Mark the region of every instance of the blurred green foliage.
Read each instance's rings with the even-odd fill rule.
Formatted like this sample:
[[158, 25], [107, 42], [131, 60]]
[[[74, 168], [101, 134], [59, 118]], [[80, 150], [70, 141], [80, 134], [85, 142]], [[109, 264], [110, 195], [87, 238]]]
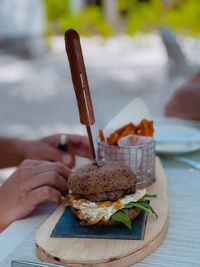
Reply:
[[200, 0], [151, 0], [147, 1], [131, 0], [116, 0], [119, 17], [116, 18], [117, 24], [112, 24], [104, 18], [102, 7], [95, 5], [88, 5], [77, 13], [70, 12], [69, 0], [45, 0], [45, 4], [47, 16], [47, 34], [58, 34], [62, 33], [69, 28], [75, 28], [81, 35], [89, 35], [98, 34], [106, 37], [112, 34], [123, 30], [124, 32], [132, 35], [138, 32], [150, 32], [162, 26], [167, 26], [172, 28], [177, 33], [182, 34], [199, 35], [200, 31]]
[[167, 26], [172, 28], [176, 32], [180, 34], [184, 34], [199, 35], [200, 31], [200, 4], [199, 0], [162, 0], [152, 0], [148, 2], [141, 2], [137, 0], [119, 0], [119, 9], [123, 10], [124, 13], [124, 4], [126, 1], [126, 14], [125, 31], [130, 34], [140, 31], [144, 32], [148, 32], [162, 26]]
[[91, 5], [83, 9], [74, 16], [70, 14], [67, 18], [63, 17], [60, 18], [60, 22], [61, 28], [63, 31], [70, 28], [75, 28], [81, 34], [87, 35], [88, 36], [92, 34], [97, 34], [101, 35], [105, 37], [110, 36], [113, 32], [114, 30], [105, 19], [103, 15], [102, 11], [99, 7], [94, 5]]
[[199, 35], [200, 33], [200, 1], [198, 0], [184, 0], [177, 2], [177, 4], [172, 8], [166, 12], [165, 19], [165, 24], [166, 24], [183, 34]]
[[70, 12], [69, 0], [45, 0], [45, 5], [47, 17], [47, 33], [48, 35], [53, 33], [58, 34], [62, 33], [66, 31], [66, 29], [73, 28], [77, 30], [79, 34], [88, 36], [94, 34], [101, 35], [105, 37], [110, 36], [114, 32], [114, 28], [107, 22], [103, 15], [103, 11], [99, 6], [95, 5], [89, 5], [77, 12], [76, 13]]
[[[133, 34], [136, 32], [147, 32], [151, 31], [155, 29], [161, 25], [161, 20], [160, 20], [162, 12], [162, 6], [161, 1], [157, 0], [153, 0], [148, 2], [140, 2], [137, 0], [125, 0], [126, 3], [127, 1], [127, 10], [125, 22], [125, 26], [124, 28], [126, 33]], [[119, 4], [124, 1], [122, 0], [118, 2], [120, 3]], [[119, 7], [120, 9], [120, 4]]]

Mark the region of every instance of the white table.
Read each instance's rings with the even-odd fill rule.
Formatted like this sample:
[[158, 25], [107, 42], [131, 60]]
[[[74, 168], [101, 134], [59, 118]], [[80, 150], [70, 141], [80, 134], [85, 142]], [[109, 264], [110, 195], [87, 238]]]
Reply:
[[[200, 209], [199, 205], [200, 197], [200, 171], [192, 169], [192, 168], [182, 163], [175, 161], [170, 157], [161, 157], [167, 177], [168, 185], [169, 209], [169, 227], [168, 232], [162, 244], [150, 255], [135, 265], [139, 267], [173, 266], [200, 267]], [[0, 235], [0, 262], [2, 267], [9, 267], [12, 259], [20, 259], [34, 261], [38, 261], [35, 255], [34, 240], [34, 236], [39, 226], [56, 207], [53, 205], [43, 205], [37, 209], [33, 215], [23, 220], [14, 223]], [[191, 153], [188, 156], [194, 159], [200, 159], [200, 151]]]

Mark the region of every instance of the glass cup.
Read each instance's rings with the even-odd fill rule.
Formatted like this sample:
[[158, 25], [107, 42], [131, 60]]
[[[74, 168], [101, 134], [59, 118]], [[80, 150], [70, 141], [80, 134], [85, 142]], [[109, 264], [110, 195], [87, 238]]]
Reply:
[[117, 161], [126, 165], [134, 172], [137, 178], [137, 188], [140, 189], [147, 187], [155, 181], [155, 142], [153, 139], [149, 142], [141, 145], [127, 146], [112, 146], [102, 142], [98, 139], [98, 161], [107, 160]]

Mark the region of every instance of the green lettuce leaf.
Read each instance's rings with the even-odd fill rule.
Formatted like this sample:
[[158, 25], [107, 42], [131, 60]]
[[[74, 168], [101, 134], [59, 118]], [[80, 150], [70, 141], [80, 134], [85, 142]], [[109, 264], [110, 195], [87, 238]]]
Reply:
[[118, 211], [111, 216], [112, 219], [116, 221], [121, 222], [126, 225], [129, 229], [130, 231], [131, 229], [131, 221], [128, 215], [120, 210]]
[[154, 209], [153, 209], [151, 205], [145, 202], [144, 204], [144, 202], [140, 202], [139, 204], [143, 204], [142, 205], [150, 210], [152, 214], [154, 214], [158, 219], [158, 216]]
[[157, 195], [146, 195], [148, 194], [145, 195], [140, 199], [136, 202], [142, 202], [146, 200], [150, 201], [151, 200], [157, 198]]
[[140, 209], [148, 213], [153, 213], [157, 218], [158, 216], [154, 210], [149, 203], [150, 200], [157, 198], [157, 195], [147, 195], [147, 194], [144, 196], [136, 202], [131, 202], [127, 204], [126, 204], [124, 208], [119, 210], [112, 215], [111, 218], [116, 221], [120, 222], [124, 224], [131, 230], [131, 221], [128, 215], [128, 209], [135, 207]]

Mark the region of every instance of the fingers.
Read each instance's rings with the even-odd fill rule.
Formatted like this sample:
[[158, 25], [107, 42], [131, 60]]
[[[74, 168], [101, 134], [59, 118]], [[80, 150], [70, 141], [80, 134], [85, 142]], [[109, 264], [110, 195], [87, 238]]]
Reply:
[[53, 135], [55, 136], [51, 136], [41, 139], [42, 141], [43, 142], [47, 144], [38, 145], [38, 149], [40, 146], [39, 155], [38, 154], [37, 157], [38, 159], [40, 156], [40, 159], [47, 160], [53, 162], [61, 162], [66, 166], [70, 168], [73, 168], [75, 164], [75, 161], [74, 156], [67, 152], [60, 151], [58, 148], [60, 137], [60, 135]]
[[75, 159], [74, 155], [70, 155], [69, 153], [62, 153], [62, 156], [60, 161], [66, 166], [71, 169], [72, 168], [75, 166]]
[[67, 181], [68, 177], [71, 172], [67, 167], [60, 163], [52, 163], [45, 161], [25, 160], [9, 178], [4, 183], [1, 187], [1, 200], [0, 214], [6, 218], [6, 222], [10, 224], [12, 222], [17, 219], [23, 218], [29, 214], [41, 203], [48, 201], [58, 204], [61, 203], [61, 195], [66, 194], [67, 190]]
[[67, 180], [70, 174], [71, 174], [71, 170], [62, 164], [63, 163], [56, 162], [40, 161], [40, 164], [36, 166], [38, 167], [34, 169], [34, 174], [36, 175], [41, 173], [48, 172], [52, 171], [57, 173], [62, 176]]
[[32, 160], [25, 160], [20, 166], [16, 172], [21, 178], [19, 182], [19, 183], [25, 191], [29, 191], [36, 188], [47, 185], [55, 188], [62, 192], [64, 194], [66, 194], [67, 190], [67, 182], [68, 178], [71, 173], [71, 170], [62, 164], [57, 162], [53, 163], [45, 161], [40, 161], [40, 163], [36, 162]]
[[54, 171], [49, 171], [40, 174], [36, 176], [31, 178], [31, 180], [29, 184], [29, 189], [31, 190], [44, 186], [49, 186], [54, 188], [60, 191], [64, 195], [66, 195], [68, 190], [67, 185], [67, 180]]
[[92, 158], [92, 155], [88, 138], [84, 136], [76, 135], [70, 134], [72, 135], [67, 135], [67, 151], [65, 152], [58, 150], [58, 146], [60, 141], [60, 134], [56, 135], [48, 136], [39, 140], [39, 144], [41, 144], [37, 146], [40, 148], [40, 153], [36, 155], [42, 159], [43, 159], [51, 161], [58, 161], [71, 168], [74, 167], [75, 162], [74, 161], [74, 157], [75, 155], [83, 157]]
[[75, 155], [83, 157], [92, 158], [92, 155], [90, 146], [88, 138], [84, 136], [76, 135], [67, 135], [67, 144], [69, 148], [69, 152]]
[[60, 140], [60, 138], [61, 134], [57, 134], [55, 135], [47, 136], [42, 138], [41, 141], [48, 144], [49, 145], [55, 148], [57, 148], [59, 144]]
[[70, 168], [73, 168], [75, 164], [75, 161], [74, 156], [69, 153], [60, 151], [56, 148], [52, 147], [49, 146], [47, 150], [46, 148], [46, 155], [44, 156], [46, 159], [47, 160], [57, 162], [61, 162], [66, 166]]
[[30, 192], [28, 198], [31, 204], [32, 203], [35, 207], [38, 205], [45, 202], [52, 202], [58, 204], [62, 203], [61, 202], [61, 193], [57, 190], [49, 186], [44, 186], [35, 189], [31, 191]]
[[22, 167], [28, 167], [40, 165], [42, 162], [41, 160], [34, 160], [30, 159], [26, 159], [19, 165]]

